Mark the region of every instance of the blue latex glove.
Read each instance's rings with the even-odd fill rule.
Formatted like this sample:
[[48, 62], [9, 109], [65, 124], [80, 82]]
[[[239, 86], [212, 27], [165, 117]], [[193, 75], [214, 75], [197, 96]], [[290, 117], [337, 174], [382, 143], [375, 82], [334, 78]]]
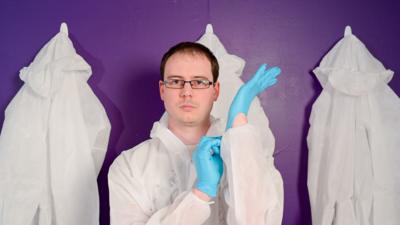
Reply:
[[243, 84], [237, 93], [232, 102], [228, 115], [228, 120], [226, 130], [232, 127], [232, 124], [235, 118], [239, 113], [243, 113], [247, 116], [248, 111], [252, 101], [258, 94], [265, 90], [269, 87], [274, 85], [277, 81], [276, 77], [281, 73], [281, 69], [278, 67], [274, 67], [267, 69], [267, 64], [262, 64], [257, 71], [253, 76], [247, 83]]
[[195, 165], [196, 170], [197, 174], [197, 180], [195, 186], [196, 188], [211, 197], [216, 197], [219, 183], [223, 173], [223, 162], [220, 156], [220, 151], [221, 137], [211, 137], [203, 136], [198, 144], [196, 149], [193, 153], [192, 158]]

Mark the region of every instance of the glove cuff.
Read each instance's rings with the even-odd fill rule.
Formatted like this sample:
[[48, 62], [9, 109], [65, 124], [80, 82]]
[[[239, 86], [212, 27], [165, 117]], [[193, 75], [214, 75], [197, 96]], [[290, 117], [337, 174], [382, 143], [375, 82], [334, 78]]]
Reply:
[[204, 184], [200, 182], [197, 182], [195, 186], [196, 188], [206, 194], [212, 198], [215, 198], [217, 195], [217, 187], [212, 187], [209, 185]]

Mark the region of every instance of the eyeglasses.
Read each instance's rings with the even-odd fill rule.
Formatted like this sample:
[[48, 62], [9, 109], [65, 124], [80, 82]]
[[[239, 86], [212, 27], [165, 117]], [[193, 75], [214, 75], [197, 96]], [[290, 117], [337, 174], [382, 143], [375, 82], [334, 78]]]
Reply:
[[191, 80], [187, 81], [178, 79], [171, 79], [169, 80], [163, 81], [163, 83], [167, 88], [176, 89], [183, 89], [185, 84], [188, 83], [189, 83], [192, 89], [206, 89], [210, 87], [210, 85], [213, 85], [214, 83], [210, 81], [205, 79], [201, 79]]

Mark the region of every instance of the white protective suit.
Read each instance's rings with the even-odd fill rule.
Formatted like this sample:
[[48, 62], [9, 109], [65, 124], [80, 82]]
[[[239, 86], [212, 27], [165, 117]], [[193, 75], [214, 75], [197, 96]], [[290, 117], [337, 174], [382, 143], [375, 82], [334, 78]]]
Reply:
[[400, 224], [400, 102], [398, 97], [387, 85], [394, 72], [385, 69], [383, 65], [374, 57], [370, 53], [359, 39], [351, 33], [351, 28], [347, 27], [344, 36], [323, 59], [319, 67], [313, 70], [324, 89], [313, 105], [310, 121], [311, 126], [308, 135], [309, 158], [308, 163], [308, 187], [311, 205], [313, 225], [396, 225]]
[[[239, 89], [244, 83], [239, 76], [241, 76], [246, 62], [241, 58], [235, 55], [229, 54], [217, 36], [213, 32], [212, 24], [207, 24], [205, 32], [197, 42], [209, 48], [217, 58], [219, 65], [219, 76], [218, 80], [221, 86], [218, 100], [214, 105], [211, 114], [215, 117], [227, 121], [229, 109], [234, 97]], [[272, 151], [265, 152], [268, 156], [268, 157], [273, 155], [275, 147], [275, 140], [271, 131], [269, 128], [269, 121], [261, 105], [260, 101], [257, 96], [253, 101], [249, 109], [248, 115], [248, 121], [256, 127], [262, 137], [263, 145], [268, 146], [266, 149]]]
[[99, 225], [99, 206], [97, 182], [97, 176], [102, 165], [107, 147], [110, 129], [110, 124], [104, 109], [86, 82], [91, 74], [91, 69], [84, 59], [77, 54], [69, 38], [66, 24], [62, 24], [61, 31], [42, 48], [31, 64], [20, 71], [20, 77], [25, 83], [7, 107], [5, 113], [5, 119], [0, 137], [0, 225]]
[[150, 139], [123, 153], [115, 160], [110, 168], [108, 177], [109, 183], [111, 223], [113, 225], [222, 225], [276, 225], [281, 224], [283, 208], [283, 190], [281, 176], [274, 166], [272, 157], [268, 158], [261, 157], [266, 149], [262, 147], [260, 137], [254, 126], [247, 124], [243, 126], [230, 129], [222, 134], [225, 124], [212, 118], [212, 124], [207, 135], [212, 136], [223, 134], [221, 149], [221, 154], [225, 167], [224, 174], [219, 189], [219, 193], [213, 205], [200, 199], [191, 192], [196, 178], [196, 171], [191, 159], [191, 152], [195, 147], [186, 146], [166, 127], [168, 117], [166, 112], [159, 122], [154, 123]]

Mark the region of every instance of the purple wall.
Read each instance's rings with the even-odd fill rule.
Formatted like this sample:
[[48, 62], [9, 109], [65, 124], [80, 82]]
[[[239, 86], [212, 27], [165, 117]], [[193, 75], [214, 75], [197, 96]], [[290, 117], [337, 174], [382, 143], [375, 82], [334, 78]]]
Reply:
[[[93, 68], [93, 75], [89, 82], [93, 89], [104, 105], [112, 124], [112, 132], [106, 159], [99, 177], [99, 185], [101, 197], [101, 225], [109, 224], [108, 207], [108, 194], [106, 176], [110, 164], [119, 153], [147, 139], [152, 123], [160, 117], [163, 107], [158, 95], [158, 67], [161, 56], [171, 45], [184, 40], [195, 40], [202, 35], [207, 23], [212, 23], [215, 31], [230, 53], [240, 56], [246, 60], [245, 79], [263, 62], [280, 66], [283, 70], [278, 85], [261, 95], [264, 108], [268, 114], [277, 144], [276, 165], [283, 177], [285, 188], [285, 204], [283, 225], [311, 224], [306, 184], [307, 156], [306, 136], [308, 129], [308, 119], [312, 104], [322, 89], [311, 71], [330, 48], [342, 37], [345, 25], [351, 25], [354, 33], [386, 67], [400, 72], [400, 63], [396, 57], [400, 52], [398, 37], [400, 33], [400, 4], [393, 1], [377, 1], [369, 3], [354, 3], [344, 0], [328, 1], [241, 1], [237, 0], [209, 1], [184, 0], [116, 1], [29, 1], [12, 0], [1, 0], [0, 5], [0, 67], [2, 71], [0, 77], [0, 111], [2, 112], [23, 83], [18, 78], [18, 70], [28, 65], [41, 47], [58, 32], [60, 23], [64, 21], [68, 23], [70, 34], [77, 50]], [[400, 95], [400, 79], [395, 75], [390, 85], [396, 93]], [[4, 119], [4, 114], [0, 113], [0, 126]]]

